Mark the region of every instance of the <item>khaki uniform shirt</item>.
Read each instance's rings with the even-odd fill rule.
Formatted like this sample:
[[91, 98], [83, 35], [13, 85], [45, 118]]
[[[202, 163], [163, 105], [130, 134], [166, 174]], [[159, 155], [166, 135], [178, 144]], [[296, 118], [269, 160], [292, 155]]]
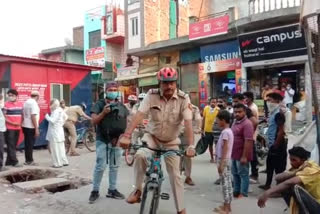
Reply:
[[65, 111], [68, 117], [68, 120], [73, 122], [77, 122], [79, 118], [79, 117], [84, 116], [85, 113], [83, 112], [82, 107], [75, 105], [77, 106], [72, 106], [70, 107]]
[[139, 111], [145, 114], [150, 114], [150, 120], [147, 126], [146, 131], [157, 138], [159, 140], [164, 142], [168, 142], [177, 139], [181, 131], [182, 126], [181, 125], [183, 120], [192, 120], [192, 106], [189, 97], [183, 91], [177, 90], [172, 97], [168, 100], [163, 96], [161, 94], [159, 89], [151, 89], [139, 107]]

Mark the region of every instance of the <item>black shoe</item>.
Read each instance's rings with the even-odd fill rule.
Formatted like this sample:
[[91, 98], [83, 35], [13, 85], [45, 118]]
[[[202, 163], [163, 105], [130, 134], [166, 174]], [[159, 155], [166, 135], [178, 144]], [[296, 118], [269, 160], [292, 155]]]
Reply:
[[265, 191], [271, 188], [269, 187], [271, 186], [261, 185], [260, 185], [259, 188], [265, 190]]
[[109, 188], [108, 192], [109, 193], [105, 196], [109, 198], [120, 199], [125, 199], [125, 196], [117, 190], [110, 190]]
[[234, 198], [235, 198], [239, 197], [240, 193], [234, 192], [233, 193]]
[[216, 185], [220, 185], [221, 183], [221, 179], [220, 178], [218, 179], [213, 183]]
[[89, 203], [92, 204], [96, 201], [99, 197], [100, 196], [98, 191], [92, 191], [89, 198]]

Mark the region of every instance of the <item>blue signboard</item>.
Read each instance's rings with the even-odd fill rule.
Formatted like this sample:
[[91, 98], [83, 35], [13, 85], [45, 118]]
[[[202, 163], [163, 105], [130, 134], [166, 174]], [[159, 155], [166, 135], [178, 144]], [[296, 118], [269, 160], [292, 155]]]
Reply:
[[220, 61], [241, 58], [241, 57], [238, 40], [233, 40], [231, 41], [207, 45], [200, 48], [201, 62], [207, 62]]

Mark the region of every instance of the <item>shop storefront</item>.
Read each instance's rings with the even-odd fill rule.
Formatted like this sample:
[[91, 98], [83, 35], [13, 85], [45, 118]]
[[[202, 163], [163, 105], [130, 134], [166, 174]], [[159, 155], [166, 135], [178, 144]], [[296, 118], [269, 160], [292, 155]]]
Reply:
[[300, 31], [299, 27], [296, 23], [295, 25], [290, 25], [244, 34], [239, 36], [239, 40], [243, 65], [246, 69], [247, 73], [247, 88], [254, 93], [257, 99], [261, 99], [261, 96], [264, 85], [267, 83], [272, 86], [276, 90], [280, 90], [288, 84], [290, 83], [295, 91], [294, 102], [298, 102], [300, 99], [301, 93], [304, 93], [306, 87], [305, 74], [305, 69], [307, 65], [307, 51], [303, 32]]
[[137, 75], [138, 67], [134, 66], [129, 66], [131, 67], [123, 67], [118, 69], [117, 72], [117, 77], [115, 80], [119, 83], [120, 87], [121, 88], [119, 88], [122, 94], [122, 98], [124, 103], [126, 103], [129, 101], [127, 100], [129, 95], [137, 95], [138, 91], [137, 90], [138, 86], [138, 82], [137, 80], [138, 76]]
[[[203, 70], [202, 72], [208, 75], [209, 86], [208, 87], [209, 91], [208, 94], [212, 97], [224, 96], [229, 97], [233, 94], [241, 91], [241, 58], [240, 53], [239, 44], [237, 40], [234, 40], [221, 43], [207, 45], [200, 48], [201, 60], [202, 62], [199, 68]], [[203, 75], [200, 71], [199, 69], [199, 75]], [[201, 99], [201, 93], [200, 96]]]

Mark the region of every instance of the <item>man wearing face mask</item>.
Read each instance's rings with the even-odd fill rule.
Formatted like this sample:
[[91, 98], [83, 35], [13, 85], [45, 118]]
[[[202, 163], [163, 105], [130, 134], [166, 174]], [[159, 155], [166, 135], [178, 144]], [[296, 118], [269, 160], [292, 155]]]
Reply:
[[89, 203], [93, 203], [100, 197], [99, 191], [101, 182], [106, 166], [109, 165], [109, 186], [107, 196], [105, 197], [117, 199], [124, 199], [124, 195], [119, 192], [116, 187], [117, 183], [118, 169], [120, 165], [120, 161], [122, 150], [117, 144], [118, 139], [121, 134], [123, 134], [127, 126], [127, 119], [129, 112], [127, 108], [120, 102], [115, 101], [119, 95], [118, 84], [115, 82], [108, 82], [106, 86], [106, 98], [98, 100], [91, 110], [92, 116], [92, 122], [97, 126], [96, 147], [96, 163], [93, 176], [93, 189], [90, 195]]
[[267, 95], [267, 103], [270, 115], [268, 122], [269, 126], [267, 132], [268, 145], [269, 149], [267, 160], [267, 177], [266, 184], [258, 187], [265, 190], [270, 188], [274, 171], [277, 174], [281, 173], [286, 170], [287, 150], [287, 144], [285, 138], [284, 125], [285, 121], [285, 117], [280, 110], [280, 105], [283, 99], [281, 95], [273, 92]]
[[10, 89], [7, 93], [9, 101], [6, 102], [4, 106], [4, 113], [6, 120], [6, 124], [7, 130], [5, 134], [5, 139], [7, 146], [7, 157], [5, 165], [9, 165], [17, 167], [19, 167], [18, 160], [16, 156], [16, 146], [18, 142], [20, 132], [21, 128], [22, 118], [23, 109], [23, 105], [22, 103], [17, 101], [18, 94], [17, 90], [13, 89]]

